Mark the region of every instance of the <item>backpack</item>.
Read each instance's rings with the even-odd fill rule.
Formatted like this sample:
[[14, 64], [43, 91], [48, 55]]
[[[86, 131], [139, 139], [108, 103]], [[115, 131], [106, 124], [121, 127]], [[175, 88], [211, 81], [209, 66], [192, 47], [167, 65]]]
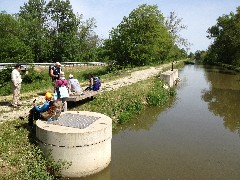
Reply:
[[48, 120], [50, 118], [54, 119], [52, 120], [57, 120], [61, 113], [62, 109], [62, 102], [60, 101], [50, 101], [50, 105], [49, 109], [45, 112], [41, 113], [41, 115], [44, 120]]
[[100, 89], [101, 85], [101, 81], [99, 77], [94, 77], [93, 80], [93, 91], [98, 91]]

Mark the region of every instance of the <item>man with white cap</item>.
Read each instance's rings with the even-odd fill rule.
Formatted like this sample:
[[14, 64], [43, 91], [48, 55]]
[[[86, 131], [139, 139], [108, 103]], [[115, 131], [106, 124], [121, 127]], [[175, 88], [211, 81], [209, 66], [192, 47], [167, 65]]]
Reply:
[[60, 78], [59, 75], [61, 71], [61, 64], [58, 62], [56, 62], [54, 66], [51, 68], [50, 73], [50, 74], [54, 81]]
[[74, 78], [72, 74], [70, 74], [69, 77], [68, 84], [69, 86], [69, 90], [71, 94], [76, 94], [74, 93], [78, 94], [81, 94], [83, 91], [83, 89], [82, 89], [78, 80]]
[[[60, 77], [61, 68], [61, 64], [58, 62], [56, 62], [54, 66], [50, 69], [50, 75], [52, 78], [52, 82], [54, 86], [55, 86], [56, 79], [57, 81]], [[55, 90], [55, 89], [54, 87], [54, 92]]]

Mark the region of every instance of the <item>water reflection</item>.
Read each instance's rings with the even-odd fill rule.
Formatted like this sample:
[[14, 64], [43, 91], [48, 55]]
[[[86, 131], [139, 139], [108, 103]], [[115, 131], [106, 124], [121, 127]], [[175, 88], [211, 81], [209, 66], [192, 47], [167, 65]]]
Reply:
[[210, 89], [203, 92], [202, 99], [206, 102], [208, 103], [208, 107], [210, 111], [214, 113], [217, 116], [221, 116], [224, 120], [224, 124], [225, 128], [227, 128], [232, 132], [238, 132], [239, 136], [240, 134], [240, 119], [239, 115], [240, 109], [239, 105], [240, 101], [240, 76], [235, 73], [235, 72], [219, 70], [219, 69], [212, 67], [207, 67], [205, 70], [205, 74], [207, 81], [211, 84]]
[[163, 111], [169, 108], [169, 107], [173, 107], [174, 101], [175, 103], [175, 98], [171, 98], [168, 103], [161, 107], [150, 107], [144, 110], [144, 112], [137, 116], [129, 122], [118, 127], [113, 131], [113, 134], [116, 134], [123, 131], [128, 130], [132, 130], [136, 131], [143, 130], [148, 130], [153, 126], [157, 119], [157, 116]]

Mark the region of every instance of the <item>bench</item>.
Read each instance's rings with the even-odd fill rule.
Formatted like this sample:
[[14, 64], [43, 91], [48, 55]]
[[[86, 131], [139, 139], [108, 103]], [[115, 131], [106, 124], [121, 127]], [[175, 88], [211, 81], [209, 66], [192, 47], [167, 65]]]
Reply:
[[64, 111], [67, 111], [67, 102], [76, 102], [89, 98], [94, 98], [92, 97], [100, 92], [98, 91], [85, 91], [83, 94], [79, 95], [71, 94], [73, 95], [71, 95], [67, 98], [66, 99], [64, 107]]

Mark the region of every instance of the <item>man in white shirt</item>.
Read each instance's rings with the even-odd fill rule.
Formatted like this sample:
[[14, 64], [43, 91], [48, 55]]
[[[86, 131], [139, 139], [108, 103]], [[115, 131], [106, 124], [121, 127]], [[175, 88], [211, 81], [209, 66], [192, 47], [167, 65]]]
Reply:
[[11, 76], [13, 96], [13, 101], [12, 105], [15, 107], [16, 107], [21, 105], [20, 98], [20, 92], [22, 79], [20, 74], [19, 71], [21, 70], [21, 66], [20, 64], [16, 64], [15, 67], [16, 68], [12, 71]]
[[70, 73], [68, 82], [70, 93], [71, 94], [81, 94], [83, 91], [80, 85], [78, 80], [72, 77], [74, 76], [71, 74]]

